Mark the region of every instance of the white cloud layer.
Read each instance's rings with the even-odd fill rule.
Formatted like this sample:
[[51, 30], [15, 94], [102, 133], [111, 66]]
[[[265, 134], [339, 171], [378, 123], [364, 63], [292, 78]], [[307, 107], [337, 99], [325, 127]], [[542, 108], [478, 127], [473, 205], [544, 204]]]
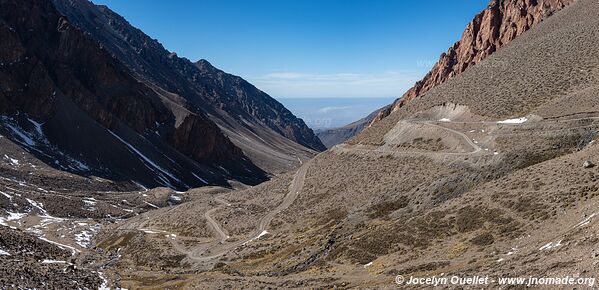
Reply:
[[334, 111], [340, 111], [350, 109], [354, 107], [352, 106], [328, 106], [319, 109], [318, 112], [323, 113], [328, 113]]
[[344, 73], [326, 74], [313, 74], [294, 72], [277, 72], [271, 73], [258, 77], [249, 79], [252, 83], [275, 98], [288, 97], [399, 97], [417, 81], [421, 76], [415, 73], [407, 73], [388, 71], [375, 74]]

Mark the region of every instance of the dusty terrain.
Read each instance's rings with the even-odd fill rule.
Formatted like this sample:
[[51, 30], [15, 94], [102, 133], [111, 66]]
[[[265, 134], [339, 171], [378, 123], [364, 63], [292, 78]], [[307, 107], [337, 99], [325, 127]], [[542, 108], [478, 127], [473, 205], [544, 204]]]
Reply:
[[[427, 277], [434, 275], [559, 276], [591, 277], [597, 271], [596, 222], [599, 168], [585, 165], [585, 161], [596, 159], [599, 149], [596, 144], [599, 115], [593, 107], [596, 66], [597, 20], [591, 16], [599, 11], [599, 3], [587, 0], [579, 0], [515, 40], [481, 63], [409, 104], [352, 140], [317, 156], [294, 174], [289, 174], [253, 188], [208, 196], [166, 210], [152, 211], [140, 217], [118, 223], [104, 233], [99, 247], [109, 252], [120, 249], [121, 258], [109, 272], [120, 277], [122, 287], [261, 288], [395, 288], [396, 275]], [[189, 223], [198, 229], [194, 233], [182, 231]], [[152, 246], [152, 256], [142, 249]], [[302, 186], [296, 180], [305, 174]], [[159, 263], [171, 257], [172, 264]], [[272, 218], [270, 224], [260, 222]]]
[[[131, 219], [115, 227], [100, 246], [109, 251], [121, 247], [122, 257], [117, 266], [129, 278], [120, 280], [124, 287], [159, 287], [170, 286], [218, 288], [223, 285], [238, 287], [393, 287], [394, 276], [398, 274], [430, 275], [436, 273], [507, 275], [533, 275], [584, 274], [582, 265], [595, 263], [586, 250], [593, 245], [591, 231], [586, 229], [594, 226], [599, 175], [596, 168], [583, 168], [583, 162], [598, 153], [599, 147], [592, 145], [599, 122], [596, 117], [555, 120], [551, 119], [504, 125], [495, 121], [409, 121], [432, 126], [433, 130], [414, 130], [431, 138], [450, 139], [454, 145], [441, 150], [398, 147], [391, 142], [381, 146], [365, 145], [341, 145], [309, 162], [296, 174], [244, 191], [216, 195], [215, 201], [197, 200], [171, 208], [168, 215], [153, 211], [141, 216], [151, 221], [139, 224], [144, 218]], [[195, 238], [183, 231], [180, 223], [165, 224], [161, 222], [184, 217], [191, 212], [204, 212], [186, 220], [204, 226]], [[159, 264], [165, 257], [148, 257], [144, 248], [150, 245], [178, 261], [170, 265]], [[142, 255], [151, 263], [142, 272], [137, 263]], [[166, 266], [170, 273], [157, 275], [157, 270]], [[260, 222], [271, 217], [275, 217], [268, 225]], [[556, 265], [546, 264], [547, 254]], [[297, 180], [304, 174], [306, 180], [300, 185]], [[513, 272], [514, 262], [523, 270]], [[406, 137], [405, 129], [399, 136]]]
[[84, 177], [57, 170], [42, 162], [34, 156], [3, 136], [0, 137], [0, 245], [2, 266], [0, 270], [2, 272], [0, 285], [8, 287], [67, 289], [81, 288], [86, 289], [96, 289], [101, 285], [108, 285], [103, 275], [103, 268], [110, 257], [94, 250], [94, 238], [103, 226], [131, 217], [148, 210], [180, 203], [195, 196], [190, 194], [184, 197], [171, 189], [159, 188], [149, 190], [128, 182], [119, 183], [95, 177]]
[[[95, 288], [99, 284], [130, 289], [319, 288], [397, 289], [396, 275], [422, 277], [440, 276], [543, 277], [594, 277], [599, 269], [599, 222], [599, 147], [597, 141], [599, 114], [596, 101], [599, 51], [599, 1], [579, 0], [528, 31], [480, 63], [416, 99], [351, 140], [302, 163], [297, 171], [286, 173], [258, 186], [230, 188], [209, 187], [180, 192], [164, 189], [147, 190], [130, 183], [120, 183], [65, 173], [46, 166], [5, 138], [0, 138], [2, 229], [9, 228], [5, 235], [29, 240], [28, 248], [42, 249], [24, 255], [9, 241], [2, 240], [0, 259], [17, 259], [10, 263], [33, 263], [37, 276], [46, 273], [54, 285], [66, 285], [55, 270], [77, 264], [78, 272], [72, 274], [80, 287]], [[494, 284], [487, 288], [525, 289], [522, 285], [502, 286]], [[2, 269], [15, 284], [15, 269]], [[40, 287], [40, 281], [27, 281], [26, 287]], [[593, 288], [567, 285], [550, 289]], [[44, 259], [60, 260], [65, 263], [44, 263]]]

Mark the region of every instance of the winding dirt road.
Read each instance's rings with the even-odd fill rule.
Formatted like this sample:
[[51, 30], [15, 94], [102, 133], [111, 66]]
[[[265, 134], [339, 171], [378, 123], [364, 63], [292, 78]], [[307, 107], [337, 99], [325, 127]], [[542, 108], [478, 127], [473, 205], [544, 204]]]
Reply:
[[[222, 256], [231, 250], [248, 243], [259, 238], [265, 234], [268, 227], [275, 216], [290, 206], [296, 199], [304, 184], [307, 171], [309, 166], [309, 162], [305, 162], [297, 171], [289, 187], [289, 190], [281, 203], [274, 209], [261, 218], [258, 223], [258, 227], [254, 230], [250, 236], [245, 239], [236, 242], [226, 243], [221, 239], [221, 242], [207, 248], [201, 246], [191, 251], [188, 256], [191, 259], [198, 261], [209, 261]], [[210, 223], [217, 232], [221, 233], [220, 226], [213, 219]], [[221, 200], [222, 202], [227, 203]]]
[[145, 223], [141, 224], [138, 230], [151, 234], [164, 234], [169, 240], [175, 250], [185, 255], [190, 259], [201, 262], [207, 262], [216, 259], [237, 248], [261, 237], [267, 233], [266, 231], [275, 216], [289, 207], [295, 200], [303, 187], [310, 162], [305, 162], [297, 171], [282, 202], [275, 208], [260, 219], [257, 227], [247, 238], [233, 242], [226, 242], [229, 237], [228, 232], [211, 216], [214, 212], [225, 207], [233, 206], [229, 202], [219, 197], [215, 197], [215, 201], [221, 205], [205, 212], [204, 216], [209, 224], [219, 237], [218, 240], [212, 242], [200, 244], [189, 250], [177, 242], [179, 241], [184, 239], [166, 231], [144, 228]]
[[[219, 197], [215, 197], [215, 201], [220, 205], [205, 212], [204, 216], [219, 238], [214, 241], [197, 245], [189, 250], [177, 242], [178, 239], [184, 240], [184, 237], [178, 237], [172, 234], [167, 235], [174, 249], [181, 253], [186, 255], [190, 259], [201, 262], [208, 262], [218, 258], [239, 247], [244, 245], [265, 235], [270, 224], [276, 215], [288, 208], [295, 200], [303, 187], [310, 163], [309, 161], [302, 164], [296, 173], [282, 202], [275, 208], [259, 219], [257, 228], [246, 238], [235, 242], [226, 242], [229, 238], [229, 234], [211, 215], [218, 210], [232, 205], [225, 200]], [[468, 136], [462, 132], [442, 126], [437, 121], [407, 121], [416, 124], [421, 124], [438, 128], [459, 136], [465, 140], [467, 145], [473, 149], [468, 152], [436, 152], [414, 151], [402, 151], [376, 146], [355, 145], [341, 144], [334, 147], [331, 151], [360, 152], [369, 152], [402, 154], [417, 154], [442, 156], [453, 155], [457, 155], [494, 154], [484, 150]], [[599, 119], [599, 117], [591, 117], [578, 119], [564, 120], [560, 121], [568, 121], [588, 119]], [[481, 123], [479, 122], [442, 122], [445, 123]], [[140, 229], [141, 230], [152, 233], [153, 229]], [[155, 231], [156, 233], [169, 234], [164, 231]], [[517, 125], [515, 124], [505, 124], [508, 125]]]
[[232, 205], [219, 197], [215, 197], [215, 201], [221, 204], [222, 204], [222, 206], [214, 208], [205, 212], [204, 216], [205, 218], [212, 227], [218, 234], [220, 236], [220, 240], [221, 242], [225, 242], [229, 237], [229, 235], [227, 231], [223, 228], [212, 218], [211, 214], [224, 206], [227, 207]]
[[470, 154], [475, 154], [483, 150], [483, 149], [471, 140], [468, 136], [463, 133], [459, 131], [444, 127], [437, 124], [435, 124], [431, 121], [426, 121], [421, 123], [423, 124], [435, 127], [451, 132], [460, 136], [464, 138], [470, 146], [474, 149], [472, 152], [467, 152]]
[[[366, 153], [370, 152], [383, 153], [388, 153], [401, 155], [414, 154], [439, 156], [456, 155], [462, 156], [463, 155], [488, 154], [489, 155], [494, 153], [485, 151], [465, 134], [459, 131], [442, 126], [433, 121], [403, 121], [415, 124], [420, 124], [435, 127], [452, 133], [458, 135], [465, 140], [468, 145], [473, 149], [468, 152], [429, 152], [425, 151], [397, 150], [383, 146], [355, 145], [341, 144], [337, 145], [331, 149], [332, 151], [343, 152], [362, 152]], [[445, 123], [453, 123], [451, 122], [442, 122]]]
[[[304, 184], [307, 172], [310, 162], [305, 162], [297, 171], [289, 187], [289, 191], [279, 205], [260, 219], [257, 227], [249, 237], [239, 241], [227, 243], [228, 234], [211, 215], [211, 214], [220, 209], [227, 206], [232, 206], [228, 202], [218, 197], [214, 198], [221, 206], [208, 210], [204, 215], [209, 224], [220, 237], [219, 242], [200, 245], [189, 251], [178, 244], [174, 238], [170, 240], [176, 250], [186, 255], [192, 260], [204, 262], [213, 260], [222, 256], [228, 252], [259, 238], [265, 234], [268, 227], [276, 215], [288, 208], [296, 199]], [[468, 136], [461, 132], [435, 124], [430, 120], [425, 122], [417, 122], [429, 126], [433, 126], [460, 136], [466, 140], [467, 144], [473, 148], [471, 152], [436, 152], [433, 154], [456, 154], [465, 155], [476, 154], [480, 152], [484, 152], [482, 148], [472, 141]], [[416, 152], [420, 154], [426, 152]], [[414, 152], [405, 152], [408, 153], [416, 153]]]

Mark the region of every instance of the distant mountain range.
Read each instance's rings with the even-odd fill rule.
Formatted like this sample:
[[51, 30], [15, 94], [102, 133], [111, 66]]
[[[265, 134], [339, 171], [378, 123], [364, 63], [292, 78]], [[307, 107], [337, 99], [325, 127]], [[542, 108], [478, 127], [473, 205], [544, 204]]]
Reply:
[[27, 150], [59, 169], [87, 175], [95, 175], [117, 180], [131, 180], [146, 186], [166, 186], [182, 189], [210, 184], [226, 184], [229, 179], [249, 184], [263, 182], [269, 175], [287, 171], [325, 147], [309, 128], [281, 104], [240, 77], [225, 73], [204, 60], [194, 63], [164, 49], [162, 45], [128, 23], [125, 19], [104, 6], [98, 6], [86, 0], [54, 0], [18, 1], [4, 0], [2, 4], [0, 31], [3, 42], [0, 48], [0, 115], [0, 131]]
[[[327, 129], [319, 130], [315, 130], [318, 137], [328, 149], [336, 145], [344, 142], [354, 136], [360, 132], [370, 124], [379, 113], [381, 111], [378, 110], [357, 121], [351, 123], [342, 127]], [[384, 110], [387, 107], [385, 107], [380, 110]]]

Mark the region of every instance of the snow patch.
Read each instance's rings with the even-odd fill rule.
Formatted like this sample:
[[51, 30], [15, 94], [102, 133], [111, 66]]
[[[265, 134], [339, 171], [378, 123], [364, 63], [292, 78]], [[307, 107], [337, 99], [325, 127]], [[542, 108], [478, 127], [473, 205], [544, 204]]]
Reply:
[[46, 259], [42, 261], [42, 264], [66, 264], [66, 261], [58, 260], [56, 260]]
[[85, 209], [89, 211], [95, 211], [96, 209], [95, 204], [96, 206], [96, 202], [97, 203], [95, 199], [91, 198], [86, 198], [82, 199], [82, 201], [84, 204]]
[[589, 217], [588, 217], [576, 225], [575, 228], [584, 226], [589, 224], [592, 218], [596, 216], [596, 213], [591, 214]]
[[2, 191], [0, 191], [0, 194], [4, 195], [6, 198], [11, 199], [12, 199], [12, 196]]
[[10, 252], [9, 254], [8, 252], [1, 249], [0, 250], [0, 256], [4, 255], [9, 256], [10, 256]]
[[28, 198], [25, 199], [31, 204], [31, 205], [39, 210], [41, 215], [45, 216], [49, 216], [49, 215], [45, 209], [43, 208], [43, 204], [39, 203]]
[[87, 248], [91, 243], [91, 239], [93, 235], [89, 232], [86, 230], [84, 230], [77, 234], [75, 234], [75, 242], [79, 245], [84, 248]]
[[[121, 142], [126, 145], [129, 149], [140, 157], [145, 162], [144, 164], [151, 170], [157, 172], [153, 169], [160, 171], [156, 173], [158, 173], [158, 177], [162, 179], [167, 185], [172, 187], [172, 185], [161, 173], [165, 174], [173, 180], [180, 182], [182, 182], [172, 174], [152, 161], [150, 158], [146, 157], [143, 153], [127, 142], [113, 132], [109, 130], [107, 131], [111, 134]], [[150, 166], [154, 168], [155, 169], [150, 168]]]
[[176, 202], [180, 202], [182, 199], [182, 197], [180, 196], [175, 195], [171, 195], [170, 197], [169, 195], [169, 199]]
[[242, 245], [246, 245], [248, 243], [258, 239], [267, 234], [269, 233], [265, 230], [263, 230], [258, 236], [247, 241], [242, 244]]
[[98, 290], [110, 290], [112, 289], [108, 286], [109, 284], [108, 280], [107, 280], [101, 272], [97, 272], [98, 276], [102, 279], [102, 283], [99, 287]]
[[146, 191], [150, 190], [148, 188], [139, 183], [135, 181], [131, 181], [143, 190]]
[[40, 123], [36, 122], [36, 121], [29, 118], [28, 117], [28, 121], [33, 124], [35, 128], [38, 135], [41, 136], [43, 135], [42, 126], [44, 124]]
[[43, 237], [38, 237], [38, 239], [42, 240], [55, 245], [62, 249], [69, 249], [72, 251], [73, 255], [76, 253], [80, 252], [79, 250], [71, 246], [59, 243], [48, 239], [42, 236]]
[[528, 118], [526, 117], [520, 117], [522, 118], [509, 119], [501, 121], [499, 121], [496, 123], [503, 124], [520, 124], [524, 123], [528, 121]]
[[265, 230], [264, 230], [255, 238], [258, 239], [263, 236], [269, 233]]
[[438, 120], [440, 122], [451, 122], [451, 120], [447, 118], [443, 118]]
[[144, 201], [144, 203], [154, 208], [158, 209], [159, 207], [153, 204], [146, 201]]
[[17, 229], [15, 227], [11, 226], [9, 226], [6, 222], [8, 221], [19, 220], [27, 215], [24, 213], [14, 213], [6, 211], [6, 212], [8, 215], [8, 217], [4, 217], [0, 216], [0, 225], [9, 227], [13, 229]]
[[19, 160], [17, 159], [12, 158], [5, 154], [4, 157], [14, 166], [18, 166], [19, 164]]
[[550, 242], [538, 249], [540, 250], [538, 251], [547, 250], [561, 246], [561, 240], [560, 240], [556, 242]]
[[191, 172], [191, 174], [205, 184], [209, 184], [207, 181], [195, 174], [196, 173]]
[[5, 123], [6, 126], [23, 142], [27, 145], [30, 146], [34, 146], [37, 144], [27, 132], [21, 130], [20, 128], [9, 123]]

